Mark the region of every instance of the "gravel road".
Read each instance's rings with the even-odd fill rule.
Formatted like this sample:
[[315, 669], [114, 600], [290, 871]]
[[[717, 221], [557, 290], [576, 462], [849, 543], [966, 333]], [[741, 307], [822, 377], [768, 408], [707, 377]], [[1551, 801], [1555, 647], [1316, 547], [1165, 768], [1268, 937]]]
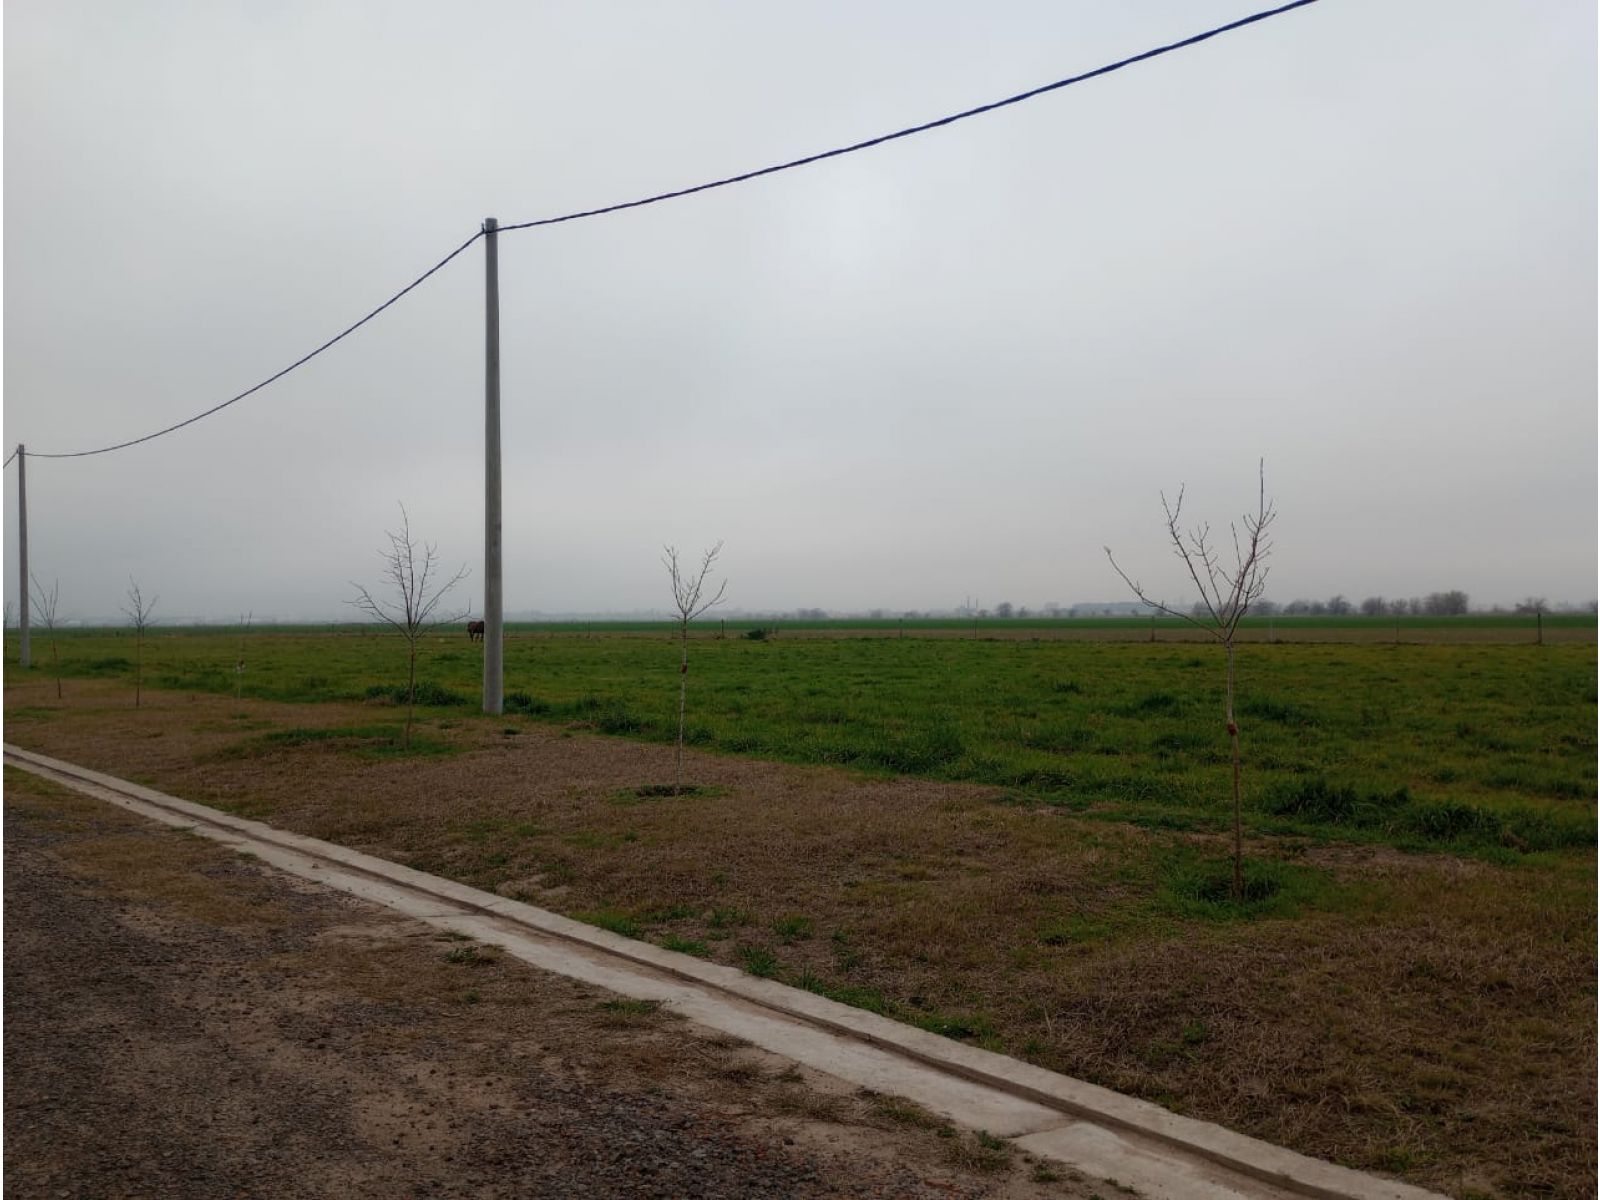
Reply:
[[890, 1099], [858, 1091], [634, 1002], [625, 1002], [355, 901], [288, 880], [191, 835], [157, 827], [7, 768], [4, 830], [5, 1186], [12, 1197], [735, 1197], [1089, 1197], [1093, 1189]]

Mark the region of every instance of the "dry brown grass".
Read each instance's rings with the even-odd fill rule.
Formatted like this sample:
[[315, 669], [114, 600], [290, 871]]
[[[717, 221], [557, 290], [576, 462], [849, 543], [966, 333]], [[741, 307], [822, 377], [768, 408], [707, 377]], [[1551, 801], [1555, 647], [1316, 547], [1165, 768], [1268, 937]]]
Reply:
[[[671, 936], [738, 966], [742, 951], [770, 953], [780, 977], [885, 1006], [1032, 1060], [1303, 1151], [1467, 1195], [1590, 1195], [1595, 1171], [1595, 987], [1593, 854], [1548, 858], [1536, 871], [1358, 846], [1308, 849], [1296, 856], [1333, 880], [1336, 903], [1291, 919], [1218, 924], [1166, 915], [1154, 902], [1163, 855], [1205, 839], [1004, 806], [986, 789], [694, 755], [694, 776], [710, 794], [639, 799], [632, 789], [670, 777], [671, 749], [524, 724], [512, 739], [493, 721], [423, 729], [459, 753], [375, 762], [314, 743], [229, 752], [262, 730], [369, 723], [362, 706], [293, 707], [157, 693], [136, 713], [108, 687], [61, 714], [7, 731], [21, 744], [487, 888], [510, 889], [559, 912], [611, 914], [656, 941]], [[42, 685], [30, 685], [7, 702], [44, 706]]]
[[1013, 1165], [1009, 1145], [980, 1132], [974, 1135], [955, 1134], [949, 1138], [946, 1153], [949, 1161], [959, 1169], [989, 1173], [1008, 1169]]
[[97, 837], [62, 836], [55, 850], [76, 875], [101, 881], [106, 889], [118, 896], [157, 900], [190, 919], [224, 927], [270, 924], [282, 918], [281, 907], [263, 900], [261, 888], [223, 888], [207, 873], [217, 862], [214, 845], [183, 829], [143, 822], [120, 822], [116, 833], [104, 832], [108, 806], [51, 782], [6, 767], [6, 806], [15, 814], [46, 825], [63, 835], [79, 835], [96, 828]]
[[282, 908], [263, 899], [263, 889], [221, 889], [204, 872], [212, 860], [212, 846], [195, 835], [159, 826], [72, 844], [62, 850], [62, 856], [75, 871], [86, 876], [107, 879], [119, 894], [157, 900], [193, 920], [219, 926], [270, 925], [282, 918]]

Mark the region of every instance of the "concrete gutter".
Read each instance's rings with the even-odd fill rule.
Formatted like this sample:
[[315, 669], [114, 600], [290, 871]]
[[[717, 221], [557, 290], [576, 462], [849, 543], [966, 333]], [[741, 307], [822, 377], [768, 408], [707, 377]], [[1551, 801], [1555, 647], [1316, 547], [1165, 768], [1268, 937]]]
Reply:
[[271, 866], [490, 943], [527, 962], [634, 998], [657, 1000], [697, 1022], [864, 1087], [909, 1098], [963, 1126], [1009, 1137], [1020, 1149], [1165, 1200], [1274, 1200], [1308, 1196], [1326, 1200], [1441, 1200], [1436, 1193], [1323, 1162], [1133, 1098], [734, 969], [604, 931], [551, 912], [343, 847], [238, 817], [7, 744], [3, 755], [10, 764], [164, 823], [185, 827], [256, 856]]

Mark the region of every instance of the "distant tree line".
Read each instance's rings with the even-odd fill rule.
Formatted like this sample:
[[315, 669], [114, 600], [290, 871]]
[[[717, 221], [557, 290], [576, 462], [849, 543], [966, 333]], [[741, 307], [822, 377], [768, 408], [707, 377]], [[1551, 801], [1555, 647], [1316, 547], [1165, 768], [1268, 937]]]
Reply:
[[[860, 612], [833, 612], [820, 608], [735, 614], [743, 618], [778, 621], [785, 620], [819, 621], [865, 615], [873, 620], [974, 619], [1005, 619], [1103, 617], [1149, 617], [1153, 610], [1146, 605], [1126, 602], [1064, 606], [1054, 601], [1035, 608], [1003, 600], [991, 607], [968, 604], [952, 610], [892, 610], [880, 607]], [[1250, 616], [1391, 618], [1410, 616], [1458, 616], [1470, 613], [1470, 595], [1459, 589], [1408, 597], [1369, 596], [1357, 602], [1340, 593], [1326, 599], [1297, 599], [1282, 603], [1264, 598], [1252, 602]], [[1530, 596], [1510, 607], [1497, 605], [1480, 610], [1491, 615], [1596, 612], [1600, 607], [1594, 600], [1585, 604], [1551, 603], [1543, 597]], [[1199, 605], [1184, 611], [1201, 616], [1203, 609]]]
[[[1338, 616], [1359, 615], [1365, 617], [1427, 616], [1449, 616], [1466, 615], [1469, 611], [1469, 594], [1458, 590], [1431, 593], [1423, 597], [1396, 598], [1369, 596], [1354, 606], [1341, 594], [1324, 601], [1298, 599], [1281, 605], [1269, 600], [1259, 601], [1252, 609], [1257, 615], [1310, 616]], [[1582, 606], [1565, 603], [1550, 604], [1544, 597], [1529, 596], [1509, 608], [1498, 604], [1482, 611], [1495, 615], [1531, 615], [1555, 612], [1595, 612], [1598, 606], [1594, 600]]]
[[1444, 616], [1465, 615], [1469, 610], [1469, 596], [1462, 590], [1431, 592], [1427, 596], [1389, 599], [1381, 596], [1370, 596], [1355, 604], [1342, 594], [1337, 594], [1325, 600], [1297, 599], [1282, 604], [1269, 600], [1258, 601], [1252, 608], [1260, 616], [1345, 616], [1358, 615], [1370, 617], [1413, 616]]
[[[1419, 597], [1387, 599], [1380, 596], [1371, 596], [1356, 604], [1340, 593], [1327, 599], [1296, 599], [1283, 604], [1262, 598], [1250, 605], [1250, 614], [1260, 616], [1415, 616], [1419, 615], [1440, 616], [1465, 615], [1469, 610], [1469, 596], [1465, 591], [1454, 590], [1434, 593]], [[983, 618], [1026, 618], [1037, 614], [1024, 606], [1019, 607], [1003, 600], [993, 610], [983, 609], [971, 614]], [[1550, 611], [1542, 598], [1532, 598], [1517, 607], [1516, 612]], [[1052, 604], [1046, 607], [1042, 615], [1054, 617], [1060, 615], [1060, 606]], [[1204, 615], [1207, 610], [1198, 602], [1190, 611], [1195, 615]], [[1106, 606], [1104, 615], [1114, 615], [1112, 606]]]

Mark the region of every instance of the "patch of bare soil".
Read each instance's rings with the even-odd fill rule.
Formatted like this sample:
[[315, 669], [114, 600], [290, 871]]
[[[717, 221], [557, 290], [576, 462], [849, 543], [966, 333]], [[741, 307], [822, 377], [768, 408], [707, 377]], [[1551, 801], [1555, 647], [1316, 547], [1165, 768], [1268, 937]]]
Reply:
[[709, 1037], [647, 1004], [619, 1000], [333, 893], [277, 876], [218, 847], [11, 773], [5, 803], [5, 1176], [8, 1195], [22, 1197], [842, 1197], [1085, 1197], [1093, 1189], [975, 1140], [894, 1099], [859, 1092], [728, 1039]]
[[995, 789], [689, 753], [685, 761], [694, 796], [663, 796], [649, 786], [672, 780], [672, 750], [514, 718], [430, 717], [419, 732], [447, 752], [376, 757], [358, 736], [310, 736], [318, 731], [357, 730], [390, 713], [359, 705], [293, 706], [154, 692], [136, 712], [120, 685], [78, 683], [64, 706], [44, 682], [7, 683], [8, 740], [198, 801], [336, 842], [872, 1008], [1308, 1153], [1468, 1197], [1591, 1196], [1596, 1154], [1594, 859], [1571, 854], [1525, 870], [1362, 846], [1260, 845], [1260, 854], [1294, 853], [1332, 878], [1330, 905], [1289, 919], [1225, 922], [1175, 919], [1156, 904], [1163, 858], [1206, 839], [1000, 804]]

